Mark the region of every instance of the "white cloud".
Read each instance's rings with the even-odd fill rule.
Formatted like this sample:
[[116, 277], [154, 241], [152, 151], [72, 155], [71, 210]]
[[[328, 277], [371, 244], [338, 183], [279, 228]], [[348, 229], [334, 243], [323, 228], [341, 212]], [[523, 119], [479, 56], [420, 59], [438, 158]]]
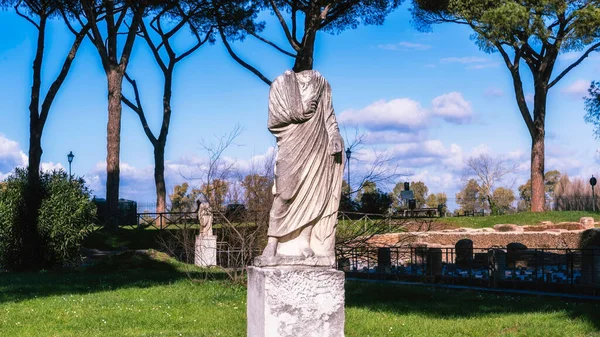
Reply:
[[504, 96], [504, 92], [502, 89], [495, 87], [490, 87], [485, 90], [484, 95], [488, 97], [500, 97]]
[[62, 170], [66, 171], [65, 168], [61, 163], [56, 163], [51, 162], [47, 163], [41, 163], [41, 170], [43, 171], [47, 171]]
[[571, 96], [571, 97], [580, 99], [588, 94], [588, 89], [590, 85], [591, 81], [582, 79], [578, 79], [566, 87], [561, 90], [562, 93]]
[[390, 43], [386, 44], [381, 44], [377, 45], [377, 48], [385, 50], [408, 50], [421, 51], [431, 49], [432, 46], [430, 45], [423, 44], [419, 43], [415, 43], [404, 41], [402, 41], [395, 44]]
[[[125, 162], [120, 162], [120, 197], [141, 202], [153, 203], [155, 198], [154, 166], [150, 165], [143, 167], [137, 167]], [[187, 156], [178, 159], [165, 161], [165, 172], [164, 172], [167, 195], [171, 193], [175, 185], [187, 182], [191, 188], [198, 188], [205, 182], [210, 161], [207, 157]], [[275, 155], [275, 147], [269, 147], [264, 153], [256, 155], [246, 160], [238, 159], [222, 155], [220, 163], [214, 164], [213, 169], [218, 171], [213, 178], [226, 179], [232, 182], [251, 173], [264, 174]], [[106, 191], [106, 162], [99, 162], [85, 177], [86, 181], [97, 197], [104, 198]]]
[[10, 172], [12, 172], [15, 167], [23, 167], [27, 165], [28, 157], [21, 149], [19, 144], [17, 142], [7, 138], [7, 137], [0, 133], [0, 175], [2, 175], [2, 179], [6, 178], [6, 175]]
[[470, 64], [477, 63], [486, 63], [490, 61], [486, 58], [480, 57], [449, 57], [447, 58], [442, 58], [440, 61], [441, 64], [450, 63]]
[[407, 132], [403, 132], [392, 130], [386, 130], [382, 131], [370, 131], [365, 133], [362, 140], [367, 144], [392, 144], [404, 142], [412, 142], [416, 141], [423, 140], [425, 136], [425, 132], [421, 131]]
[[438, 116], [449, 122], [454, 123], [461, 124], [469, 122], [472, 119], [473, 115], [471, 104], [463, 98], [462, 94], [458, 92], [451, 92], [434, 98], [432, 102], [432, 110], [433, 114]]
[[466, 65], [466, 69], [480, 70], [481, 69], [496, 67], [501, 64], [498, 62], [493, 62], [486, 58], [480, 57], [449, 57], [440, 59], [440, 63], [443, 64], [457, 63]]
[[427, 140], [422, 142], [418, 142], [397, 144], [389, 149], [389, 153], [396, 159], [423, 158], [427, 157], [438, 158], [446, 157], [448, 152], [441, 141], [437, 140]]
[[562, 61], [574, 61], [578, 59], [582, 54], [582, 52], [578, 51], [569, 51], [571, 52], [567, 52], [559, 54], [558, 59]]
[[477, 64], [468, 66], [466, 69], [481, 70], [479, 69], [493, 68], [497, 67], [501, 64], [498, 62], [488, 62], [490, 63]]
[[[18, 167], [25, 168], [28, 164], [28, 157], [22, 150], [18, 142], [12, 140], [1, 134], [0, 135], [0, 181], [5, 179]], [[65, 167], [61, 163], [45, 162], [40, 163], [40, 170], [47, 172], [57, 170], [65, 170]]]
[[417, 130], [427, 127], [427, 110], [422, 107], [420, 103], [407, 98], [400, 98], [389, 101], [380, 100], [360, 110], [349, 110], [342, 112], [339, 116], [338, 121], [344, 124], [356, 126], [363, 126], [368, 129], [374, 131], [391, 130], [404, 131]]
[[[569, 51], [571, 52], [567, 52], [559, 54], [558, 58], [560, 61], [564, 61], [570, 63], [571, 63], [579, 59], [584, 53], [584, 51]], [[600, 58], [600, 54], [596, 52], [591, 52], [586, 59], [586, 60], [590, 59], [591, 60], [596, 60]]]
[[363, 128], [368, 131], [365, 135], [364, 141], [371, 144], [385, 144], [403, 142], [412, 142], [424, 138], [424, 131], [433, 125], [435, 121], [434, 116], [451, 123], [462, 124], [472, 121], [473, 115], [471, 104], [463, 98], [462, 94], [458, 92], [451, 92], [434, 98], [431, 103], [433, 107], [429, 110], [424, 108], [420, 103], [408, 98], [401, 98], [388, 101], [382, 100], [373, 103], [366, 107], [359, 110], [348, 110], [341, 113], [338, 118], [339, 124]]

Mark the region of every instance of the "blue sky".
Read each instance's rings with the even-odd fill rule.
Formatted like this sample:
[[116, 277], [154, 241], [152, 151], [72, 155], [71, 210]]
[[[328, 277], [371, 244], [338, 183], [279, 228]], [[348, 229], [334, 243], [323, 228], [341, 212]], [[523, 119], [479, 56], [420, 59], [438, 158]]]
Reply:
[[[335, 110], [343, 133], [352, 138], [357, 127], [365, 136], [363, 146], [352, 163], [358, 172], [367, 167], [377, 153], [383, 153], [393, 161], [387, 164], [412, 175], [397, 180], [424, 180], [431, 192], [446, 192], [451, 199], [460, 187], [465, 158], [484, 152], [509, 159], [520, 165], [521, 171], [514, 177], [514, 189], [529, 176], [530, 138], [516, 105], [510, 76], [498, 54], [484, 54], [469, 38], [471, 33], [467, 28], [454, 25], [435, 26], [432, 33], [419, 33], [410, 24], [410, 15], [405, 5], [388, 17], [384, 25], [361, 27], [337, 35], [319, 34], [314, 65], [331, 83]], [[243, 168], [270, 151], [275, 141], [266, 128], [268, 86], [232, 60], [221, 43], [203, 47], [176, 68], [173, 96], [173, 117], [166, 150], [168, 189], [185, 180], [181, 173], [192, 174], [207, 159], [200, 143], [211, 142], [240, 124], [244, 130], [225, 154]], [[84, 42], [68, 78], [53, 106], [43, 136], [44, 168], [68, 167], [66, 154], [74, 151], [73, 173], [86, 177], [96, 195], [104, 196], [104, 165], [106, 154], [106, 80], [96, 51], [88, 40]], [[5, 32], [0, 42], [0, 180], [15, 168], [25, 164], [28, 140], [28, 110], [32, 60], [35, 47], [36, 32], [31, 25], [11, 11], [0, 12], [0, 31]], [[592, 137], [592, 127], [583, 122], [583, 98], [589, 83], [600, 70], [600, 55], [595, 54], [570, 73], [550, 92], [547, 117], [546, 170], [557, 169], [572, 176], [588, 177], [598, 171], [598, 142]], [[135, 114], [124, 106], [122, 126], [122, 197], [145, 201], [153, 201], [152, 149]], [[144, 42], [138, 39], [128, 72], [139, 82], [143, 103], [151, 126], [156, 133], [161, 119], [162, 77]], [[249, 39], [232, 45], [244, 57], [272, 79], [292, 66], [292, 60], [259, 42]], [[45, 89], [55, 76], [73, 38], [60, 22], [53, 22], [49, 29], [44, 71]], [[267, 27], [265, 35], [282, 42], [283, 37], [276, 22], [266, 15]], [[567, 66], [579, 53], [571, 52], [560, 57], [555, 73]], [[177, 42], [182, 47], [191, 41], [184, 33]], [[526, 93], [532, 93], [531, 80], [525, 76]]]

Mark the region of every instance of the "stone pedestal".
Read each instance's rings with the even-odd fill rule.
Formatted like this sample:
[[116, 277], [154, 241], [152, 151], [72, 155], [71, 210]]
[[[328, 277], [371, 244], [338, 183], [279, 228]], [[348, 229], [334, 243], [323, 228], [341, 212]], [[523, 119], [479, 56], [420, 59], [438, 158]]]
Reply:
[[344, 273], [327, 267], [295, 266], [259, 267], [248, 267], [248, 283], [247, 314], [248, 324], [247, 337], [344, 337]]
[[217, 255], [217, 236], [211, 235], [197, 235], [195, 242], [195, 265], [203, 267], [212, 266], [217, 266], [217, 261], [216, 257]]

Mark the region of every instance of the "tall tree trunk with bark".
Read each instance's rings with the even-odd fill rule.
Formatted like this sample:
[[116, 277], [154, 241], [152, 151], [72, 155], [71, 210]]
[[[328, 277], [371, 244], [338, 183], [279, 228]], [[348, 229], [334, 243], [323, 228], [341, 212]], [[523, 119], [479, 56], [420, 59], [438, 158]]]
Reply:
[[157, 206], [158, 212], [166, 212], [166, 192], [164, 172], [165, 168], [164, 161], [166, 144], [172, 111], [171, 105], [172, 93], [172, 76], [175, 64], [171, 63], [164, 74], [163, 103], [163, 120], [161, 126], [159, 137], [154, 144], [155, 166], [155, 178], [157, 198]]
[[314, 56], [314, 47], [316, 39], [316, 31], [307, 31], [307, 32], [302, 43], [302, 48], [296, 57], [294, 66], [293, 71], [297, 73], [302, 71], [309, 70], [313, 70]]
[[47, 17], [41, 15], [39, 23], [38, 35], [36, 51], [36, 55], [33, 62], [33, 82], [31, 90], [31, 98], [29, 107], [30, 119], [30, 134], [28, 168], [28, 176], [30, 185], [35, 185], [39, 180], [39, 173], [42, 153], [41, 142], [41, 137], [43, 125], [40, 128], [40, 117], [39, 113], [41, 82], [41, 75], [45, 45], [45, 37]]
[[123, 72], [120, 66], [111, 66], [107, 71], [108, 95], [108, 112], [107, 135], [107, 180], [106, 184], [107, 216], [106, 218], [110, 226], [116, 228], [118, 225], [118, 205], [119, 193], [120, 171], [120, 144], [121, 122], [121, 114], [122, 110], [121, 101], [121, 97], [123, 77]]
[[165, 148], [166, 142], [158, 142], [154, 146], [154, 159], [155, 165], [154, 174], [156, 190], [156, 196], [157, 212], [166, 212], [166, 188], [164, 172], [165, 168], [164, 162], [165, 154]]
[[33, 63], [33, 82], [31, 90], [31, 99], [29, 107], [30, 121], [29, 129], [30, 133], [29, 141], [28, 174], [28, 182], [25, 194], [25, 203], [26, 211], [21, 230], [22, 249], [21, 254], [21, 262], [15, 265], [22, 270], [35, 270], [39, 269], [41, 259], [40, 252], [40, 240], [37, 228], [38, 213], [41, 205], [40, 170], [42, 151], [41, 143], [42, 127], [40, 127], [39, 108], [41, 84], [41, 75], [45, 45], [45, 37], [47, 17], [42, 15], [38, 25], [38, 33], [36, 50], [36, 54]]
[[316, 40], [316, 36], [321, 24], [321, 12], [319, 6], [313, 3], [305, 19], [305, 32], [300, 45], [300, 49], [296, 55], [293, 71], [297, 73], [306, 70], [312, 70], [314, 61], [314, 49]]
[[531, 181], [532, 185], [531, 208], [531, 212], [543, 212], [545, 207], [545, 192], [544, 177], [545, 169], [544, 165], [545, 161], [545, 118], [547, 98], [547, 82], [536, 86], [534, 101], [534, 110], [533, 131], [531, 134], [532, 141], [531, 154]]

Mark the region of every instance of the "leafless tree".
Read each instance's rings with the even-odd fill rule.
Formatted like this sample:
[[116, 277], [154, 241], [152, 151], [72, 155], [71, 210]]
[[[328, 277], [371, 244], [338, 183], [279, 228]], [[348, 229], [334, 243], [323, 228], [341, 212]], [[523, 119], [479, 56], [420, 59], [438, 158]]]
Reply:
[[[349, 186], [348, 194], [351, 195], [360, 191], [367, 182], [371, 182], [380, 185], [393, 184], [401, 177], [411, 175], [406, 171], [400, 171], [399, 165], [395, 162], [394, 157], [384, 151], [371, 147], [367, 147], [364, 141], [364, 134], [355, 129], [353, 138], [349, 138], [347, 134], [345, 135], [346, 145], [346, 151], [350, 151], [351, 155], [350, 160], [346, 162], [346, 169], [348, 173], [346, 179]], [[364, 154], [368, 152], [370, 155], [368, 159]], [[351, 171], [347, 167], [350, 166]]]
[[[270, 207], [267, 200], [261, 203], [262, 207], [251, 210], [231, 213], [218, 202], [215, 198], [211, 198], [212, 192], [211, 188], [217, 180], [230, 182], [227, 186], [235, 186], [234, 182], [243, 184], [244, 175], [239, 170], [236, 162], [225, 158], [224, 154], [226, 150], [235, 144], [235, 140], [241, 134], [241, 128], [237, 125], [230, 133], [220, 138], [213, 144], [203, 141], [202, 145], [208, 157], [208, 162], [204, 165], [199, 166], [199, 174], [187, 178], [198, 182], [198, 186], [205, 186], [200, 191], [204, 200], [210, 204], [214, 219], [214, 229], [219, 239], [218, 258], [221, 270], [233, 281], [243, 283], [246, 267], [265, 245], [268, 225]], [[189, 262], [193, 260], [188, 254], [192, 254], [197, 230], [185, 232], [181, 231], [175, 231], [170, 234], [175, 237], [170, 239], [163, 244], [164, 248], [172, 252], [178, 251], [189, 252], [185, 254]], [[257, 176], [266, 177], [272, 181], [273, 165], [273, 159], [268, 155], [262, 167], [254, 166], [250, 167], [250, 172], [245, 172], [247, 176]], [[244, 185], [245, 193], [265, 195], [261, 185], [251, 186]], [[261, 190], [252, 190], [254, 187]]]
[[[495, 211], [493, 194], [499, 183], [506, 182], [510, 175], [517, 173], [518, 165], [505, 159], [499, 158], [495, 158], [488, 154], [478, 154], [480, 155], [469, 158], [465, 161], [467, 168], [466, 177], [475, 176], [479, 182], [480, 192], [486, 199], [491, 210]], [[515, 184], [513, 180], [509, 185]]]

